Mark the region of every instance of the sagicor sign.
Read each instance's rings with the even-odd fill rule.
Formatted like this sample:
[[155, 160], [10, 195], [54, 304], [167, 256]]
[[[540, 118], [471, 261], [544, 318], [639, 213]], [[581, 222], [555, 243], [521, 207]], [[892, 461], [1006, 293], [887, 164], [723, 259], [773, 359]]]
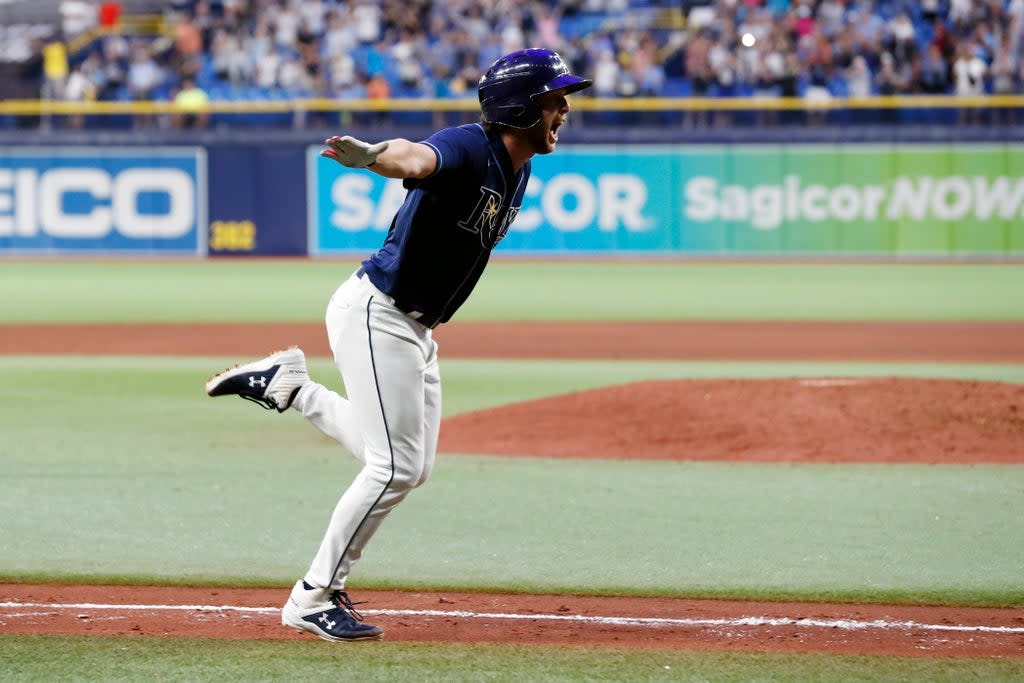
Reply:
[[[600, 251], [619, 249], [659, 250], [671, 247], [667, 221], [657, 219], [667, 189], [650, 183], [651, 161], [672, 156], [661, 154], [623, 155], [617, 150], [571, 148], [550, 156], [536, 157], [520, 211], [500, 246], [499, 250], [542, 251], [569, 249]], [[406, 194], [400, 180], [388, 180], [364, 170], [350, 170], [318, 157], [320, 147], [308, 149], [310, 169], [310, 242], [313, 253], [358, 251], [365, 252], [378, 248]]]

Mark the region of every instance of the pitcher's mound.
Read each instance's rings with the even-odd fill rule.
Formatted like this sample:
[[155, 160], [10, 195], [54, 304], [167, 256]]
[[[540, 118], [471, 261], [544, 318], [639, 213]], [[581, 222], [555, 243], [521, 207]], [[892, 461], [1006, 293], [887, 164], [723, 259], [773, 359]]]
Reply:
[[440, 449], [444, 452], [589, 458], [813, 462], [1024, 463], [1024, 386], [992, 382], [886, 378], [797, 378], [764, 380], [686, 380], [641, 382], [557, 396], [455, 416], [443, 422]]

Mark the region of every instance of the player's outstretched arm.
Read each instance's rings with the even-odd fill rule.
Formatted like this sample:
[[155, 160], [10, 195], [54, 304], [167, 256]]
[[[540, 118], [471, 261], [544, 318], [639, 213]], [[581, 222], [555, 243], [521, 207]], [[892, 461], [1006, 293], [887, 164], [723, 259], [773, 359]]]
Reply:
[[399, 138], [370, 144], [349, 136], [334, 136], [324, 141], [328, 148], [319, 154], [351, 168], [366, 168], [382, 176], [392, 178], [424, 178], [433, 173], [436, 167], [436, 156], [433, 150], [426, 145]]

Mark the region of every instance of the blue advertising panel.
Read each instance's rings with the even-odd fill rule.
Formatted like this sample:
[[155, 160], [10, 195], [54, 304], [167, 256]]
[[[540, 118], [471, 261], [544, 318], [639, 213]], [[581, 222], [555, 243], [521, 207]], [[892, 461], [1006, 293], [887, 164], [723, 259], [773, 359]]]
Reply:
[[[502, 251], [547, 252], [673, 251], [678, 249], [678, 192], [680, 168], [678, 151], [667, 148], [577, 146], [560, 148], [554, 155], [534, 157], [533, 172], [519, 215], [498, 249]], [[310, 253], [368, 252], [380, 247], [392, 217], [405, 198], [401, 181], [386, 179], [364, 170], [349, 170], [332, 161], [317, 157], [322, 146], [307, 149], [309, 167]], [[477, 188], [467, 188], [467, 192], [477, 193]]]
[[243, 145], [231, 144], [212, 146], [209, 150], [209, 213], [208, 250], [209, 255], [252, 256], [277, 255], [307, 255], [307, 231], [306, 182], [304, 145], [281, 144]]
[[0, 252], [101, 253], [204, 253], [206, 242], [206, 160], [203, 148], [92, 148], [51, 150], [19, 147], [0, 148]]

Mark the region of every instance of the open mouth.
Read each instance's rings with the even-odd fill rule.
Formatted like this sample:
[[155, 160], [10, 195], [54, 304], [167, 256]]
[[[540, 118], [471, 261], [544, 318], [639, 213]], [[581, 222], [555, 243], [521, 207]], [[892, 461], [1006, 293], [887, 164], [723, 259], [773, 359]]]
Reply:
[[558, 138], [558, 132], [563, 122], [555, 122], [552, 126], [550, 132], [550, 136], [553, 142], [557, 142]]

